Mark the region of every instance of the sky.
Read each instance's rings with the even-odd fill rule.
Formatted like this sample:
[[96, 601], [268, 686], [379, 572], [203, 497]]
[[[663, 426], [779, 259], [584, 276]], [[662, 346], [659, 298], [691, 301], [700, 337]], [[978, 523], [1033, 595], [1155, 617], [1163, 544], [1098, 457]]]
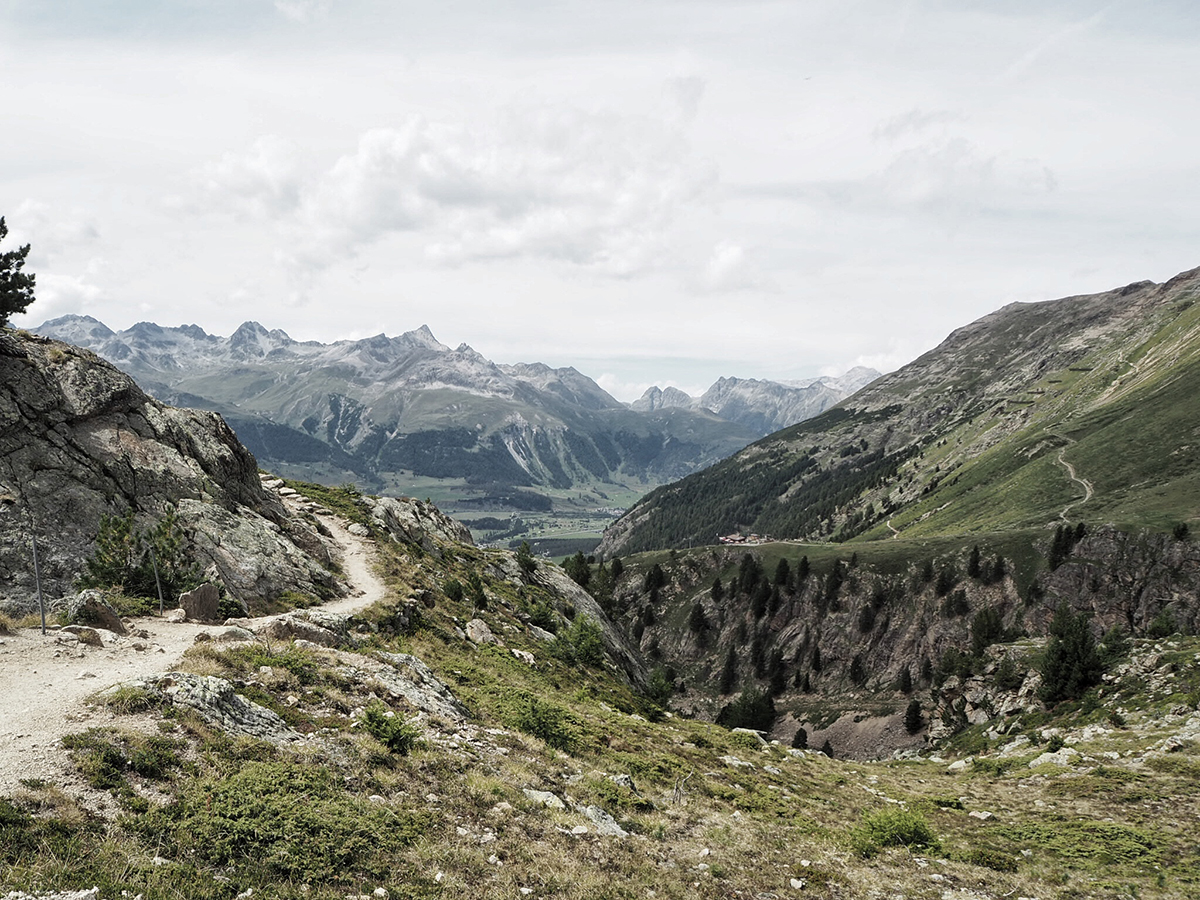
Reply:
[[888, 372], [934, 346], [954, 329], [1006, 304], [1095, 292], [1200, 266], [1200, 117], [1200, 5], [1188, 0], [1089, 2], [1082, 0], [376, 0], [0, 0], [0, 210], [11, 232], [1, 251], [29, 241], [38, 300], [11, 324], [28, 328], [64, 314], [90, 314], [116, 330], [146, 320], [227, 335], [248, 319], [308, 341], [398, 334], [427, 324], [444, 344], [468, 344], [494, 361], [573, 366], [625, 401], [654, 384], [700, 393], [719, 376], [797, 380], [866, 365]]

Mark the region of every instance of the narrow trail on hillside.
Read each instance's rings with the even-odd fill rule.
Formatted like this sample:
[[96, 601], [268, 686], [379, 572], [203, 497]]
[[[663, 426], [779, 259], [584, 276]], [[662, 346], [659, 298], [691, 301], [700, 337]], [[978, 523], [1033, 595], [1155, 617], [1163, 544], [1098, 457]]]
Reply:
[[1060, 514], [1060, 519], [1066, 523], [1070, 511], [1074, 508], [1088, 502], [1094, 496], [1094, 489], [1091, 482], [1078, 476], [1073, 465], [1065, 459], [1065, 448], [1061, 448], [1056, 461], [1065, 468], [1070, 479], [1084, 488], [1084, 497], [1067, 505]]
[[891, 532], [891, 537], [894, 539], [899, 537], [900, 533], [897, 529], [893, 527], [891, 523], [891, 519], [886, 520], [886, 526]]
[[[157, 617], [134, 618], [128, 634], [102, 647], [60, 643], [58, 633], [41, 634], [40, 629], [21, 629], [16, 635], [0, 636], [0, 797], [18, 788], [20, 780], [35, 778], [78, 785], [66, 755], [59, 743], [64, 735], [111, 723], [113, 717], [102, 707], [89, 704], [89, 697], [116, 684], [174, 670], [199, 633], [215, 631], [222, 626], [169, 622]], [[344, 554], [342, 564], [351, 595], [317, 608], [340, 614], [350, 614], [366, 608], [385, 597], [386, 587], [373, 570], [374, 548], [370, 541], [350, 533], [342, 521], [331, 515], [321, 517]], [[250, 628], [271, 620], [269, 616], [249, 620]]]

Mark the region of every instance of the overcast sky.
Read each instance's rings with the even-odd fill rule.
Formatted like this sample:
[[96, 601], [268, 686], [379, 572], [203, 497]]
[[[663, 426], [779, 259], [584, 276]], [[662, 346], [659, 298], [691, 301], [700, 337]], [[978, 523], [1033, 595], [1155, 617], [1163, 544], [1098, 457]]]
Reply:
[[29, 240], [39, 299], [17, 326], [71, 313], [89, 314], [118, 329], [144, 319], [227, 335], [248, 318], [306, 340], [393, 335], [427, 324], [444, 344], [467, 343], [495, 361], [573, 365], [627, 401], [655, 382], [699, 393], [720, 375], [782, 379], [839, 373], [858, 363], [889, 371], [936, 344], [953, 329], [1007, 303], [1098, 291], [1142, 279], [1161, 281], [1200, 264], [1200, 116], [1200, 3], [1072, 0], [791, 0], [439, 0], [0, 0], [0, 210], [12, 233], [1, 250]]

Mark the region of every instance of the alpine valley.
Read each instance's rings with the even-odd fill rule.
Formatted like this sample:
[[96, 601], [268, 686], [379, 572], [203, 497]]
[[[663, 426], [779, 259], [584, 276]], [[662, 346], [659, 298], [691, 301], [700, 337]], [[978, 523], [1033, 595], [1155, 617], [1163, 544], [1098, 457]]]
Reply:
[[[229, 339], [143, 324], [117, 335], [91, 319], [60, 319], [42, 329], [103, 350], [160, 399], [90, 351], [44, 336], [0, 329], [0, 759], [0, 889], [5, 900], [454, 898], [939, 900], [1195, 898], [1200, 884], [1200, 452], [1200, 269], [1095, 295], [1008, 306], [960, 329], [920, 358], [806, 419], [760, 434], [795, 415], [793, 400], [849, 385], [777, 385], [722, 379], [701, 399], [654, 388], [628, 409], [572, 369], [494, 365], [465, 347], [450, 351], [424, 330], [345, 344], [301, 344], [249, 323]], [[483, 546], [430, 502], [385, 494], [459, 479], [457, 502], [500, 506], [515, 492], [595, 504], [620, 485], [633, 495], [686, 470], [684, 478], [655, 487], [610, 526], [593, 558], [579, 551], [557, 564], [518, 547]], [[358, 479], [365, 489], [277, 477], [275, 467], [330, 481]], [[223, 410], [259, 451], [257, 462], [213, 409]], [[160, 614], [162, 574], [175, 610]], [[162, 396], [209, 410], [174, 410]]]
[[817, 414], [878, 376], [879, 372], [859, 367], [843, 376], [784, 384], [752, 379], [722, 378], [698, 400], [677, 390], [652, 388], [634, 405], [623, 404], [573, 368], [553, 369], [542, 364], [499, 365], [464, 344], [451, 350], [424, 327], [403, 334], [327, 344], [294, 341], [284, 332], [247, 321], [228, 338], [211, 335], [196, 326], [166, 327], [144, 322], [117, 333], [89, 316], [69, 316], [44, 323], [35, 332], [93, 350], [133, 377], [142, 388], [167, 403], [219, 411], [265, 468], [329, 485], [352, 481], [366, 490], [433, 497], [446, 511], [465, 516], [478, 536], [496, 539], [527, 537], [546, 550], [573, 546], [537, 540], [555, 534], [597, 533], [616, 513], [650, 489], [716, 462], [765, 434]]

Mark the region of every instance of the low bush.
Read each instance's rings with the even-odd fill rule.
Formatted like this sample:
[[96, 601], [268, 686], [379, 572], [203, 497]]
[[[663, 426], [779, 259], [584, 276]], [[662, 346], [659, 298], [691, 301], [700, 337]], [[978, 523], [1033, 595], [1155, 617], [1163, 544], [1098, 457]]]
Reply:
[[572, 716], [564, 709], [526, 692], [519, 692], [510, 698], [506, 709], [501, 711], [501, 717], [506, 725], [542, 740], [549, 746], [559, 750], [570, 751], [576, 740], [577, 730]]
[[420, 731], [413, 725], [391, 710], [381, 701], [373, 701], [365, 708], [361, 721], [365, 730], [392, 752], [401, 755], [407, 755], [420, 744]]
[[348, 794], [341, 778], [324, 768], [300, 763], [250, 762], [226, 776], [192, 782], [177, 801], [138, 818], [130, 824], [167, 856], [240, 871], [253, 878], [276, 883], [291, 881], [356, 887], [364, 877], [379, 882], [391, 878], [397, 853], [424, 834], [433, 820], [429, 812], [403, 812]]
[[937, 838], [923, 816], [911, 810], [897, 808], [864, 813], [861, 822], [850, 830], [851, 845], [857, 853], [865, 858], [875, 855], [880, 849], [893, 846], [935, 849], [938, 845]]

